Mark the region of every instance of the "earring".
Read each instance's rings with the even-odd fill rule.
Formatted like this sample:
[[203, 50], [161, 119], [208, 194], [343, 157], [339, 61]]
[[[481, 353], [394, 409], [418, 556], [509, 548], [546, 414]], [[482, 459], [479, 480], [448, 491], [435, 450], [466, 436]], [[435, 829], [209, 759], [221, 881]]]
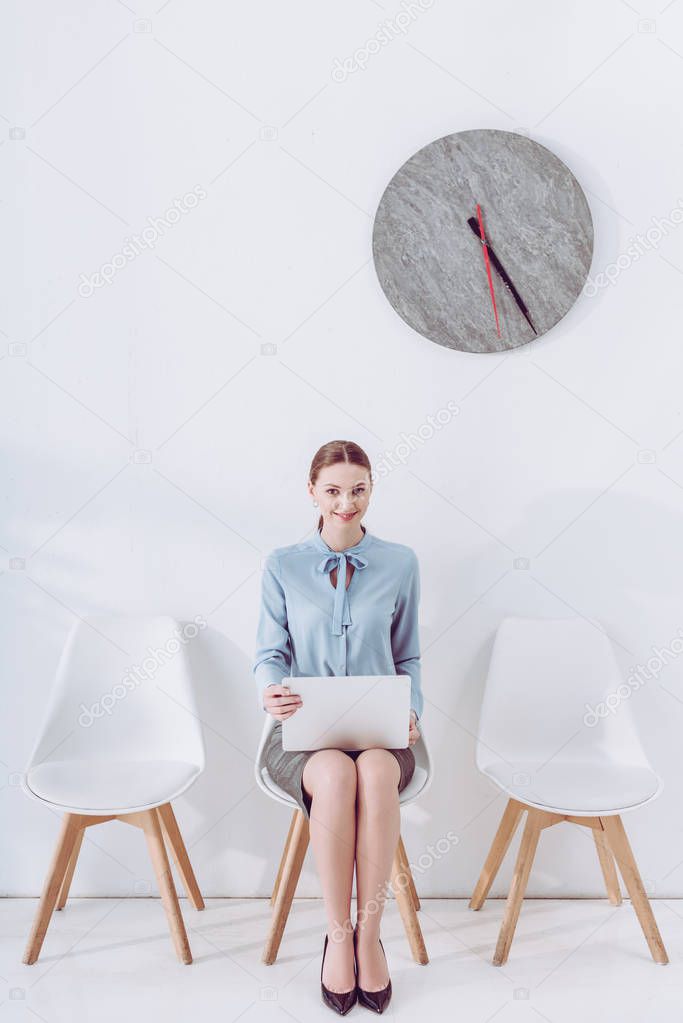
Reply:
[[318, 507], [318, 503], [319, 502], [315, 501], [313, 502], [313, 506], [317, 508]]

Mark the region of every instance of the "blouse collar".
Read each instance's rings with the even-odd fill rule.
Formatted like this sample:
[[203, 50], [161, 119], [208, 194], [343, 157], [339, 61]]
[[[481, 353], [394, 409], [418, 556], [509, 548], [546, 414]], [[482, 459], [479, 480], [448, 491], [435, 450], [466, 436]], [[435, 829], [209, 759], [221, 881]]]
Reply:
[[365, 554], [371, 542], [371, 536], [366, 527], [361, 526], [364, 532], [362, 539], [355, 545], [345, 548], [341, 551], [334, 551], [325, 541], [322, 537], [320, 529], [317, 528], [311, 539], [311, 541], [314, 547], [324, 553], [336, 555], [343, 554], [347, 555], [352, 554]]
[[323, 539], [318, 529], [312, 539], [313, 547], [323, 555], [317, 566], [317, 570], [325, 575], [329, 574], [332, 570], [337, 569], [337, 577], [334, 595], [334, 605], [331, 626], [332, 635], [343, 636], [343, 627], [352, 624], [346, 584], [346, 570], [347, 562], [351, 563], [357, 571], [367, 567], [368, 561], [366, 551], [371, 542], [371, 537], [365, 528], [363, 538], [355, 545], [346, 548], [341, 551], [333, 551]]

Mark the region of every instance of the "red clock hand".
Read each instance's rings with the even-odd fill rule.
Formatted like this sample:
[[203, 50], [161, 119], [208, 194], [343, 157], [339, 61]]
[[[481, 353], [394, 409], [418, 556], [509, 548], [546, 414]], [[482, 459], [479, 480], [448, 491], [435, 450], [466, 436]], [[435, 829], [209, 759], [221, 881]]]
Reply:
[[482, 245], [486, 270], [497, 330], [498, 337], [501, 337], [499, 322], [493, 284], [488, 251], [488, 247], [485, 235], [480, 205], [477, 204], [476, 209], [480, 232], [480, 237]]

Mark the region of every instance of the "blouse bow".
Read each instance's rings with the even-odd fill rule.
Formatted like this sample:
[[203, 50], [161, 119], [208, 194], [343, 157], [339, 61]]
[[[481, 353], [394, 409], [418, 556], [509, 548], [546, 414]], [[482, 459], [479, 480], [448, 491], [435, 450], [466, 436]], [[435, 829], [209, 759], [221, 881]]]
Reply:
[[346, 571], [347, 561], [351, 563], [356, 570], [365, 568], [368, 563], [367, 558], [359, 554], [348, 553], [343, 551], [326, 554], [318, 565], [318, 571], [329, 574], [333, 569], [337, 568], [337, 581], [335, 591], [334, 607], [332, 625], [332, 635], [342, 635], [342, 625], [352, 625], [347, 595], [346, 578]]

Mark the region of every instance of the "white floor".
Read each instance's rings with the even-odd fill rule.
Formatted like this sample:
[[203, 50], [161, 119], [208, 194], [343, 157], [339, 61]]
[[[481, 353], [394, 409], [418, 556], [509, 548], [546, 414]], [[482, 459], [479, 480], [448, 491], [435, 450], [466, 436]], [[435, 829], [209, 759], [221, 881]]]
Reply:
[[[159, 1018], [165, 1023], [291, 1021], [331, 1020], [335, 1014], [321, 1003], [319, 979], [324, 923], [320, 900], [295, 900], [276, 964], [268, 968], [259, 961], [270, 912], [267, 900], [212, 899], [200, 913], [181, 900], [195, 963], [184, 967], [175, 958], [161, 905], [157, 899], [71, 899], [65, 910], [54, 914], [39, 961], [29, 968], [20, 961], [37, 902], [31, 899], [4, 899], [0, 905], [0, 1023], [20, 1021], [123, 1023]], [[654, 965], [629, 902], [616, 909], [600, 900], [529, 900], [524, 904], [508, 963], [500, 969], [490, 963], [505, 903], [492, 899], [476, 914], [462, 900], [424, 900], [419, 914], [431, 963], [420, 967], [412, 961], [395, 902], [387, 904], [382, 932], [395, 992], [386, 1018], [434, 1021], [444, 1018], [469, 1023], [531, 1021], [595, 1023], [653, 1023], [683, 1020], [683, 903], [673, 900], [651, 902], [671, 960], [669, 966]], [[356, 1005], [347, 1016], [370, 1020], [368, 1010]]]

